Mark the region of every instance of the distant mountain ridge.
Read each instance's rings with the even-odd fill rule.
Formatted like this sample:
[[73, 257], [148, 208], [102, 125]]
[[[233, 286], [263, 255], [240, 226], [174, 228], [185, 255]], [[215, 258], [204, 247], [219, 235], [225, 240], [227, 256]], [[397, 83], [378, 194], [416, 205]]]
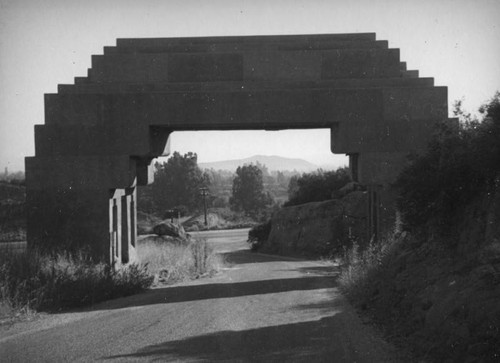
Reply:
[[201, 169], [227, 170], [235, 172], [238, 166], [259, 162], [267, 167], [269, 171], [275, 171], [279, 170], [282, 171], [289, 170], [287, 171], [309, 172], [317, 170], [318, 166], [302, 159], [296, 159], [277, 156], [255, 155], [248, 158], [201, 163], [198, 164]]

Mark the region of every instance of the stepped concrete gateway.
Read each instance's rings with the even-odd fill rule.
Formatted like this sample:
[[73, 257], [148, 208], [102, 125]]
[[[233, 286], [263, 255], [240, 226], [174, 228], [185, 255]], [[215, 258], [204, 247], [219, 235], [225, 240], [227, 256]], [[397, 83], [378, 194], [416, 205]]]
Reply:
[[57, 94], [45, 94], [45, 124], [35, 126], [35, 156], [26, 158], [28, 246], [52, 250], [62, 248], [68, 250], [86, 249], [95, 257], [116, 266], [134, 261], [136, 241], [136, 187], [153, 181], [152, 159], [169, 153], [169, 136], [173, 131], [196, 130], [265, 130], [331, 128], [331, 151], [349, 155], [351, 172], [354, 179], [367, 186], [372, 195], [368, 200], [369, 233], [377, 232], [378, 209], [390, 210], [389, 186], [407, 161], [407, 156], [424, 150], [436, 123], [447, 119], [447, 87], [435, 87], [433, 78], [419, 78], [418, 71], [406, 69], [406, 64], [400, 60], [399, 49], [389, 48], [387, 41], [377, 40], [374, 33], [306, 35], [133, 39], [118, 39], [115, 46], [105, 47], [102, 55], [94, 55], [87, 77], [77, 77], [72, 85], [59, 85]]

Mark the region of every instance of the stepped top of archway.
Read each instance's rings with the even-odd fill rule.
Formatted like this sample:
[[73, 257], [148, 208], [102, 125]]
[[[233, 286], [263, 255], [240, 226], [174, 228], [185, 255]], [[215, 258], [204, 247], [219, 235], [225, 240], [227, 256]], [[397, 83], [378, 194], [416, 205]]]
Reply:
[[[366, 155], [359, 163], [372, 164], [377, 167], [360, 179], [372, 182], [394, 164], [386, 163], [386, 155], [395, 153], [401, 157], [407, 153], [423, 150], [434, 123], [447, 117], [447, 87], [435, 87], [432, 78], [418, 78], [418, 71], [407, 71], [405, 62], [401, 62], [399, 49], [389, 48], [387, 41], [377, 40], [374, 33], [332, 34], [175, 38], [118, 39], [115, 46], [104, 47], [104, 54], [92, 56], [92, 65], [86, 77], [75, 78], [75, 85], [59, 85], [58, 93], [45, 95], [45, 124], [35, 130], [37, 160], [51, 166], [54, 157], [91, 156], [94, 164], [106, 166], [111, 159], [121, 167], [130, 164], [130, 155], [139, 160], [148, 160], [163, 153], [168, 132], [184, 130], [270, 130], [312, 128], [332, 128], [332, 152]], [[122, 174], [111, 172], [102, 183], [111, 186], [128, 185], [135, 172], [125, 167]], [[51, 180], [64, 185], [66, 170], [74, 163], [70, 159]], [[84, 170], [73, 179], [80, 181], [95, 178]]]
[[190, 37], [153, 38], [121, 38], [117, 39], [117, 46], [123, 47], [132, 46], [161, 46], [179, 44], [229, 43], [248, 43], [257, 42], [262, 44], [267, 43], [292, 42], [304, 42], [327, 41], [335, 40], [338, 41], [376, 41], [376, 33], [342, 33], [340, 34], [308, 34], [286, 35], [261, 35], [239, 36], [212, 36]]
[[148, 52], [171, 52], [175, 53], [194, 52], [201, 52], [248, 51], [281, 50], [285, 51], [302, 50], [319, 50], [353, 48], [387, 48], [387, 41], [376, 41], [376, 33], [357, 33], [349, 34], [318, 34], [239, 36], [186, 37], [166, 38], [128, 38], [118, 39], [115, 47], [105, 47], [105, 53]]
[[387, 40], [376, 40], [376, 33], [357, 33], [353, 34], [319, 34], [196, 37], [174, 38], [140, 38], [118, 39], [115, 46], [104, 47], [104, 54], [92, 56], [92, 65], [86, 77], [75, 77], [75, 85], [61, 85], [58, 93], [147, 92], [193, 91], [192, 87], [214, 87], [220, 90], [248, 89], [259, 83], [259, 88], [312, 88], [327, 88], [418, 87], [430, 87], [434, 86], [432, 78], [418, 78], [418, 71], [407, 71], [405, 62], [400, 61], [399, 49], [389, 48]]

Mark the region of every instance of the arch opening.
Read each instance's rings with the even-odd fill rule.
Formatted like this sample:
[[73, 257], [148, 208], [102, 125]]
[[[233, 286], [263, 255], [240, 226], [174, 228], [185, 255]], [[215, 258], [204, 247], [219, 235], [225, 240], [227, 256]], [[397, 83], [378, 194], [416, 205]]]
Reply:
[[[278, 156], [290, 159], [301, 159], [311, 164], [309, 168], [300, 169], [297, 171], [312, 171], [319, 168], [329, 170], [348, 165], [348, 157], [344, 154], [334, 154], [331, 150], [331, 136], [330, 129], [291, 129], [274, 131], [256, 130], [233, 130], [219, 131], [215, 130], [203, 131], [176, 131], [171, 134], [170, 149], [181, 153], [194, 152], [198, 154], [198, 163], [209, 163], [227, 160], [244, 159], [254, 156]], [[271, 169], [276, 170], [280, 167], [289, 168], [291, 164], [278, 165], [273, 164]], [[282, 169], [292, 171], [293, 169]]]

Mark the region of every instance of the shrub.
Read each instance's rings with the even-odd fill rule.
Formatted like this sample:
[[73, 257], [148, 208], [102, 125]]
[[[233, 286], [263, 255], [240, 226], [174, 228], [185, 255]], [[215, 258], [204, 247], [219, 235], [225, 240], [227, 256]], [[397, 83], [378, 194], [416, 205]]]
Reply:
[[211, 206], [215, 208], [224, 208], [229, 207], [229, 198], [224, 196], [217, 196], [211, 200]]
[[272, 226], [271, 219], [266, 222], [253, 227], [249, 230], [247, 242], [251, 244], [251, 250], [256, 251], [260, 249], [267, 240], [271, 231]]

